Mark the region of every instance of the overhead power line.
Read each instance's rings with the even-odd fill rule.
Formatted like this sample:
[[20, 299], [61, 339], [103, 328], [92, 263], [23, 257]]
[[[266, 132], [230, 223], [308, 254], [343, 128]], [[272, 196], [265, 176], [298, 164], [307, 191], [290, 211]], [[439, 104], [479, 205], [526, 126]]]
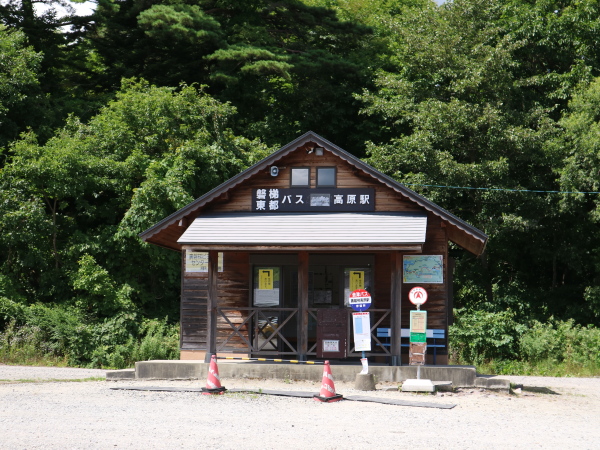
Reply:
[[502, 188], [471, 187], [459, 186], [437, 185], [420, 184], [412, 183], [401, 183], [407, 186], [429, 187], [436, 188], [459, 189], [472, 190], [493, 191], [516, 192], [546, 193], [565, 194], [600, 194], [600, 191], [569, 191], [547, 190], [514, 189]]

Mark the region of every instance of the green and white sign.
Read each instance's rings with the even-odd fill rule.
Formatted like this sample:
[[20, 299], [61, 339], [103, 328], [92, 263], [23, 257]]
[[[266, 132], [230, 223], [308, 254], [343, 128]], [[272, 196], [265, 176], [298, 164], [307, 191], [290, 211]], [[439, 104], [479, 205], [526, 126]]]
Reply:
[[410, 343], [426, 343], [427, 316], [427, 312], [419, 310], [418, 311], [412, 310], [414, 311], [410, 311]]

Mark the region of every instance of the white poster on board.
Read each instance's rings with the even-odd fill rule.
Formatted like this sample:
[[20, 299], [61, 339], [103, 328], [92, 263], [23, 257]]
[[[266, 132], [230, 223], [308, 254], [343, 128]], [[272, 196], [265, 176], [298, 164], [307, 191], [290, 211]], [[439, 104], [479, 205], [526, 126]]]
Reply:
[[353, 320], [355, 351], [371, 351], [370, 317], [369, 312], [352, 312]]

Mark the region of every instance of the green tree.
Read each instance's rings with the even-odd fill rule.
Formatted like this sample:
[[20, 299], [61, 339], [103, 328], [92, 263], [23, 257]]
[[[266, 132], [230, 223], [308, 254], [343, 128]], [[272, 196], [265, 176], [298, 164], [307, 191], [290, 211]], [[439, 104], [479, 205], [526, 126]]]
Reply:
[[[577, 85], [587, 80], [599, 68], [594, 38], [589, 31], [598, 25], [598, 5], [592, 2], [562, 2], [560, 9], [548, 2], [520, 3], [504, 1], [458, 0], [440, 8], [433, 6], [411, 10], [390, 22], [395, 38], [393, 63], [395, 70], [380, 71], [376, 81], [377, 89], [363, 91], [364, 112], [380, 122], [389, 138], [369, 144], [371, 164], [407, 184], [488, 233], [491, 238], [486, 252], [477, 262], [463, 253], [457, 253], [458, 305], [498, 312], [511, 307], [520, 313], [545, 318], [553, 314], [587, 320], [586, 308], [581, 307], [585, 284], [576, 268], [578, 258], [572, 257], [591, 242], [580, 234], [590, 230], [590, 223], [584, 217], [581, 226], [573, 227], [571, 212], [559, 208], [561, 195], [502, 190], [557, 190], [561, 188], [555, 170], [563, 164], [563, 153], [549, 149], [548, 145], [561, 130], [556, 122]], [[468, 189], [428, 188], [423, 185], [441, 185]]]
[[[5, 257], [1, 263], [2, 272], [18, 282], [18, 291], [31, 300], [77, 301], [77, 305], [88, 305], [86, 312], [101, 317], [106, 316], [114, 305], [131, 303], [148, 314], [171, 315], [178, 304], [178, 254], [142, 244], [137, 237], [138, 233], [240, 171], [267, 153], [263, 145], [232, 134], [226, 125], [235, 111], [231, 106], [220, 103], [197, 88], [184, 86], [180, 89], [153, 87], [142, 81], [126, 81], [114, 100], [86, 124], [73, 119], [53, 138], [41, 146], [31, 134], [13, 145], [12, 156], [0, 176], [0, 190], [3, 200], [0, 206], [0, 247]], [[111, 291], [114, 295], [103, 305], [98, 296], [106, 297]]]
[[[564, 155], [564, 164], [556, 169], [563, 190], [573, 192], [600, 192], [600, 176], [598, 172], [600, 165], [600, 141], [598, 134], [600, 127], [600, 79], [596, 78], [591, 83], [582, 85], [570, 101], [568, 109], [561, 121], [562, 133], [547, 145], [552, 152]], [[581, 279], [584, 303], [580, 307], [596, 320], [600, 319], [600, 254], [597, 250], [600, 246], [600, 234], [597, 229], [600, 218], [600, 200], [598, 194], [565, 195], [560, 204], [560, 210], [569, 218], [571, 226], [577, 235], [577, 245], [571, 254], [570, 272], [576, 272]]]
[[[11, 111], [11, 119], [19, 125], [19, 132], [28, 127], [35, 131], [41, 142], [51, 137], [55, 129], [63, 125], [68, 114], [74, 113], [87, 119], [99, 108], [101, 103], [107, 100], [106, 93], [93, 84], [94, 75], [105, 69], [98, 64], [96, 55], [85, 38], [86, 30], [93, 22], [92, 16], [78, 16], [70, 1], [62, 0], [6, 0], [0, 4], [0, 23], [12, 30], [19, 30], [24, 37], [24, 43], [38, 53], [39, 59], [36, 64], [37, 95], [31, 97], [31, 101]], [[85, 0], [72, 0], [77, 3]]]
[[359, 105], [351, 95], [370, 80], [372, 71], [367, 62], [375, 60], [371, 29], [363, 25], [338, 20], [333, 10], [321, 7], [310, 7], [298, 0], [273, 1], [263, 0], [239, 2], [228, 0], [205, 0], [191, 4], [182, 1], [150, 3], [131, 0], [124, 2], [101, 2], [97, 9], [95, 26], [88, 35], [106, 70], [97, 80], [108, 91], [124, 76], [141, 76], [153, 83], [164, 86], [175, 86], [181, 82], [207, 84], [209, 93], [222, 101], [230, 102], [240, 111], [232, 126], [235, 131], [249, 137], [259, 137], [273, 145], [284, 143], [310, 129], [323, 134], [350, 150], [361, 150], [368, 124], [355, 121]]
[[4, 25], [0, 25], [0, 149], [6, 146], [8, 142], [18, 137], [19, 133], [23, 131], [28, 124], [27, 116], [31, 113], [31, 108], [42, 95], [39, 87], [38, 72], [42, 56], [27, 45], [25, 36], [22, 32], [10, 29]]

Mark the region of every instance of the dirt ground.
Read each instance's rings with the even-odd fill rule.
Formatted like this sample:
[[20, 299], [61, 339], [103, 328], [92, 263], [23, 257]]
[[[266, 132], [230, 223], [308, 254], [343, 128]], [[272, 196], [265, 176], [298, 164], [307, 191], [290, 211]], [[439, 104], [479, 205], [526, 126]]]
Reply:
[[[149, 386], [173, 388], [203, 387], [205, 383], [200, 381], [71, 381], [93, 377], [102, 377], [104, 372], [98, 370], [0, 366], [0, 449], [65, 448], [194, 448], [245, 449], [306, 448], [317, 447], [326, 449], [403, 448], [524, 448], [559, 448], [600, 449], [600, 378], [503, 377], [523, 386], [510, 394], [474, 389], [463, 389], [454, 393], [420, 394], [399, 392], [393, 383], [377, 384], [378, 390], [369, 392], [355, 391], [353, 383], [335, 383], [336, 392], [345, 396], [360, 395], [385, 399], [401, 399], [414, 405], [402, 406], [344, 400], [334, 403], [322, 403], [309, 399], [246, 393], [228, 393], [218, 396], [207, 396], [194, 392], [170, 392], [117, 389]], [[247, 379], [222, 379], [225, 388], [292, 390], [319, 393], [320, 383], [294, 381]], [[455, 406], [450, 409], [418, 406], [418, 404]]]

